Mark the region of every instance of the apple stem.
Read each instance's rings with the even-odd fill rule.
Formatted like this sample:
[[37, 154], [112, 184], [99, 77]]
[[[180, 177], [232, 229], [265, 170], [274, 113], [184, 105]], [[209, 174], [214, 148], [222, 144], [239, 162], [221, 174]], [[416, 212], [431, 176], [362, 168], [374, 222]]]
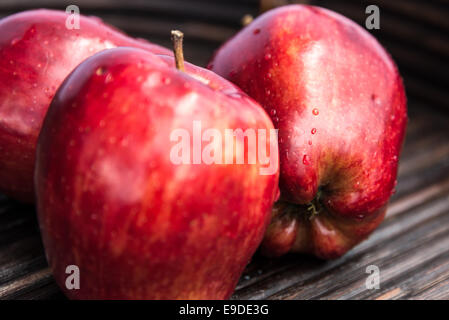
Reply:
[[184, 65], [183, 44], [183, 39], [184, 35], [181, 31], [177, 30], [172, 30], [171, 32], [171, 36], [173, 44], [173, 49], [175, 57], [176, 68], [184, 73], [185, 69]]

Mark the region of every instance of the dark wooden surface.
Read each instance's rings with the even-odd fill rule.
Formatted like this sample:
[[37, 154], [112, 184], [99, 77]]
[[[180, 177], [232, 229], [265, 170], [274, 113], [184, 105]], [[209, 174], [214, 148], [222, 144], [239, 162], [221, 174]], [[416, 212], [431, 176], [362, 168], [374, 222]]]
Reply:
[[[341, 12], [362, 24], [366, 16], [364, 12], [368, 4], [378, 4], [381, 10], [381, 29], [373, 32], [394, 56], [404, 77], [409, 101], [409, 124], [406, 141], [400, 164], [397, 192], [393, 197], [385, 221], [370, 238], [338, 260], [325, 262], [307, 256], [289, 255], [279, 259], [267, 259], [256, 255], [240, 280], [233, 299], [449, 299], [449, 127], [447, 82], [449, 49], [446, 37], [449, 27], [448, 0], [421, 1], [409, 0], [394, 1], [380, 0], [369, 2], [350, 0], [346, 1], [311, 1]], [[0, 0], [0, 17], [25, 9], [40, 7], [64, 9], [67, 4], [77, 4], [83, 14], [94, 14], [134, 36], [146, 38], [161, 44], [169, 45], [169, 30], [180, 27], [186, 34], [185, 55], [188, 60], [200, 65], [205, 65], [215, 49], [240, 28], [240, 19], [245, 14], [258, 14], [258, 0], [146, 0], [110, 1]], [[33, 207], [20, 204], [0, 195], [0, 299], [64, 299], [52, 278], [46, 262]], [[366, 266], [374, 264], [381, 269], [380, 290], [366, 290]]]

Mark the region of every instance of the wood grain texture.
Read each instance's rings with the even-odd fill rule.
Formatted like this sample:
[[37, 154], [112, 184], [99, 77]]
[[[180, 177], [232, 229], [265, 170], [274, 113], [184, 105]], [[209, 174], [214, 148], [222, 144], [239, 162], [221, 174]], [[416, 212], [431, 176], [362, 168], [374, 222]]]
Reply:
[[[243, 274], [232, 299], [449, 299], [449, 140], [448, 91], [444, 81], [447, 77], [449, 51], [448, 42], [443, 40], [448, 28], [447, 21], [441, 18], [447, 16], [447, 3], [443, 0], [422, 3], [414, 0], [386, 1], [368, 1], [381, 7], [381, 30], [372, 32], [392, 53], [404, 75], [409, 101], [409, 125], [400, 164], [397, 191], [391, 200], [386, 219], [370, 238], [338, 260], [326, 262], [302, 255], [288, 255], [278, 259], [269, 259], [256, 255]], [[125, 2], [106, 0], [87, 1], [27, 0], [5, 0], [0, 2], [0, 16], [26, 9], [44, 7], [64, 9], [67, 4], [77, 4], [83, 14], [94, 14], [134, 36], [142, 37], [169, 46], [169, 31], [174, 28], [183, 30], [186, 35], [185, 53], [186, 59], [204, 66], [219, 45], [239, 30], [241, 17], [247, 13], [255, 15], [258, 10], [258, 0], [231, 1], [209, 0], [129, 0]], [[54, 282], [47, 265], [33, 207], [20, 204], [0, 195], [0, 299], [65, 299]], [[366, 1], [323, 1], [312, 2], [341, 12], [364, 25]], [[367, 265], [377, 265], [381, 272], [380, 290], [368, 290], [365, 286]]]

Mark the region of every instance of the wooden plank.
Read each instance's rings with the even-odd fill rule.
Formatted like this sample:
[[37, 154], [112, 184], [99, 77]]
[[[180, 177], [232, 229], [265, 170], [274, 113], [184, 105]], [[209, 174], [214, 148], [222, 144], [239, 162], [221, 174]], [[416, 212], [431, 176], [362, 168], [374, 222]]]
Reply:
[[413, 73], [422, 79], [426, 79], [431, 82], [444, 82], [449, 71], [449, 65], [442, 60], [444, 59], [435, 59], [435, 57], [424, 50], [416, 49], [411, 50], [410, 47], [405, 46], [393, 40], [382, 38], [382, 43], [398, 64], [401, 70], [406, 70]]
[[[372, 3], [381, 3], [381, 30], [373, 32], [392, 52], [404, 74], [409, 100], [409, 122], [406, 141], [400, 163], [397, 192], [392, 198], [385, 221], [370, 238], [338, 260], [326, 262], [304, 255], [288, 255], [278, 259], [269, 259], [256, 255], [239, 282], [233, 299], [287, 299], [298, 298], [337, 299], [448, 299], [449, 285], [449, 142], [449, 118], [433, 110], [437, 108], [444, 110], [449, 100], [444, 83], [447, 66], [441, 63], [449, 56], [449, 46], [443, 40], [447, 22], [438, 20], [441, 13], [435, 11], [429, 4], [413, 2], [414, 8], [403, 10], [405, 1], [391, 2], [379, 0]], [[122, 3], [100, 0], [94, 1], [82, 0], [74, 3], [80, 5], [82, 13], [95, 14], [132, 35], [143, 37], [170, 47], [168, 31], [174, 27], [183, 29], [186, 34], [185, 48], [187, 60], [204, 66], [216, 48], [240, 28], [240, 18], [244, 13], [257, 13], [257, 0], [232, 0], [225, 2], [218, 0], [193, 0], [186, 9], [185, 0], [157, 0], [149, 2], [132, 0]], [[0, 195], [0, 299], [60, 299], [64, 297], [53, 280], [45, 260], [34, 209], [14, 202]], [[0, 3], [0, 16], [23, 9], [42, 6], [62, 9], [70, 3], [53, 0], [34, 1], [26, 0], [5, 0]], [[362, 23], [366, 17], [364, 4], [351, 0], [346, 2], [316, 1], [314, 3], [326, 3]], [[381, 270], [381, 290], [367, 290], [364, 285], [366, 277], [365, 268], [369, 264], [377, 264]], [[428, 16], [438, 17], [434, 22], [428, 20]], [[432, 1], [445, 4], [445, 0]], [[418, 27], [416, 21], [423, 21]]]
[[[418, 24], [406, 16], [396, 15], [384, 10], [380, 5], [381, 15], [381, 23], [380, 30], [375, 30], [371, 32], [377, 37], [388, 37], [393, 40], [395, 39], [404, 46], [413, 50], [413, 47], [421, 48], [438, 57], [449, 57], [449, 43], [443, 40], [447, 37], [443, 31], [439, 32], [425, 24]], [[357, 22], [363, 26], [367, 16], [365, 9], [367, 5], [363, 5], [359, 2], [347, 2], [339, 1], [319, 0], [314, 3], [331, 9], [341, 13]], [[376, 4], [376, 1], [371, 1], [370, 4]]]
[[[385, 245], [397, 236], [409, 234], [414, 239], [413, 230], [418, 226], [433, 218], [441, 219], [446, 216], [449, 209], [449, 199], [446, 192], [440, 198], [418, 206], [404, 212], [398, 212], [394, 215], [394, 219], [386, 219], [384, 223], [377, 229], [369, 239], [361, 244], [338, 260], [325, 262], [310, 258], [297, 255], [296, 258], [290, 257], [289, 262], [284, 259], [280, 269], [273, 272], [267, 277], [261, 277], [251, 285], [245, 286], [240, 286], [233, 297], [240, 299], [264, 299], [276, 294], [293, 286], [298, 288], [311, 279], [315, 279], [315, 286], [321, 275], [333, 270], [333, 281], [337, 281], [336, 276], [340, 278], [339, 273], [342, 269], [346, 269], [369, 256], [379, 248]], [[444, 245], [449, 248], [447, 241]], [[401, 246], [396, 248], [400, 250]], [[403, 245], [408, 244], [404, 242]]]
[[449, 299], [447, 294], [449, 291], [449, 278], [447, 278], [442, 281], [437, 283], [436, 285], [421, 293], [415, 296], [411, 297], [411, 299], [416, 300], [430, 300], [428, 299], [436, 300], [440, 299], [441, 300], [447, 300]]
[[[394, 197], [395, 201], [391, 204], [388, 213], [390, 217], [407, 211], [427, 201], [431, 201], [437, 197], [449, 193], [449, 172], [447, 166], [436, 166], [430, 163], [432, 166], [431, 171], [428, 167], [422, 168], [426, 173], [414, 175], [413, 173], [405, 180], [401, 180], [405, 177], [400, 177], [398, 187], [400, 197]], [[238, 289], [242, 289], [261, 280], [271, 277], [289, 268], [292, 261], [284, 258], [284, 260], [278, 264], [263, 259], [258, 263], [253, 264], [249, 269], [239, 285]], [[424, 119], [424, 123], [432, 123], [433, 130], [425, 131], [418, 130], [417, 135], [419, 136], [426, 137], [430, 134], [435, 134], [437, 136], [441, 133], [440, 129], [446, 121], [442, 119], [441, 123], [437, 118], [432, 120], [428, 118], [429, 114], [422, 111], [412, 116], [411, 124], [416, 123], [415, 128], [419, 129], [423, 123], [420, 119]], [[421, 143], [419, 139], [415, 139], [406, 144], [407, 157], [400, 162], [406, 161], [415, 157], [419, 157], [423, 150], [429, 152], [429, 158], [432, 159], [432, 150], [435, 145], [430, 145], [423, 149], [416, 148], [416, 141], [419, 147]], [[413, 131], [414, 126], [408, 126]], [[408, 192], [401, 192], [404, 188]], [[435, 173], [430, 172], [435, 169]]]
[[[266, 259], [259, 256], [256, 257], [254, 262], [247, 268], [245, 275], [242, 279], [237, 288], [239, 290], [281, 273], [288, 269], [298, 261], [295, 260], [299, 257], [295, 255], [291, 255], [275, 260]], [[433, 183], [414, 192], [400, 198], [390, 204], [386, 221], [392, 217], [408, 211], [424, 203], [432, 201], [449, 193], [449, 178], [438, 183]], [[310, 259], [299, 255], [300, 260], [305, 259], [306, 263], [310, 263]], [[315, 267], [316, 260], [309, 269], [312, 269]]]
[[[390, 299], [412, 299], [418, 296], [439, 284], [449, 278], [449, 255], [447, 252], [433, 259], [430, 260], [418, 267], [413, 268], [412, 272], [407, 273], [403, 273], [390, 282], [383, 282], [380, 290], [375, 292], [375, 299], [385, 299], [390, 295]], [[367, 299], [367, 295], [362, 293], [351, 296], [351, 299]], [[448, 297], [447, 292], [446, 291], [445, 298]]]
[[405, 274], [410, 277], [415, 270], [426, 264], [431, 262], [443, 254], [449, 254], [449, 210], [439, 216], [435, 217], [431, 223], [421, 224], [416, 228], [399, 237], [385, 243], [377, 250], [370, 252], [353, 262], [347, 263], [336, 270], [320, 276], [320, 279], [289, 289], [290, 294], [281, 292], [270, 298], [282, 299], [286, 298], [305, 299], [353, 299], [357, 294], [365, 299], [378, 297], [377, 290], [368, 290], [365, 285], [367, 276], [366, 267], [372, 264], [380, 268], [380, 288], [391, 283], [396, 284], [398, 277]]
[[45, 268], [33, 273], [30, 273], [20, 278], [15, 281], [0, 286], [0, 299], [4, 299], [6, 298], [11, 299], [16, 297], [20, 295], [21, 293], [26, 292], [35, 287], [39, 287], [52, 281], [51, 273], [49, 269]]
[[[323, 265], [322, 263], [312, 258], [297, 256], [290, 256], [276, 260], [265, 259], [257, 257], [255, 262], [248, 267], [247, 271], [239, 284], [238, 290], [233, 298], [248, 297], [243, 295], [244, 290], [249, 290], [250, 297], [257, 297], [257, 292], [253, 295], [255, 288], [251, 287], [252, 283], [260, 286], [264, 279], [268, 279], [273, 282], [278, 278], [284, 278], [284, 272], [291, 272], [291, 267], [295, 268], [299, 258], [310, 269], [302, 270], [303, 275], [310, 274], [312, 269], [312, 275], [318, 276], [327, 269], [332, 270], [332, 263]], [[386, 221], [396, 215], [402, 215], [406, 212], [410, 212], [412, 209], [425, 203], [439, 198], [443, 194], [447, 194], [449, 187], [449, 178], [442, 181], [433, 181], [429, 184], [418, 188], [394, 201], [390, 207], [388, 216]], [[25, 226], [27, 220], [23, 216], [26, 212], [22, 212], [22, 214], [18, 214], [17, 219], [13, 219], [9, 222], [12, 229], [19, 230]], [[418, 139], [408, 144], [408, 148], [415, 150], [407, 152], [408, 156], [403, 160], [412, 159], [420, 155], [420, 151], [414, 147], [423, 143]], [[25, 242], [22, 243], [18, 242], [17, 246], [17, 250], [21, 251], [20, 247], [25, 247], [29, 245]], [[43, 283], [47, 283], [44, 276], [41, 282], [36, 282], [38, 287]], [[50, 287], [49, 294], [54, 294], [55, 290]], [[438, 136], [439, 130], [437, 125], [434, 131]], [[28, 208], [18, 205], [19, 209], [25, 210]], [[0, 216], [0, 218], [5, 217], [5, 211]], [[9, 297], [15, 293], [8, 291]], [[29, 230], [29, 221], [27, 226], [24, 230]], [[0, 283], [4, 283], [7, 278], [4, 278]], [[401, 189], [401, 181], [397, 187]], [[37, 253], [43, 258], [42, 252]], [[14, 281], [21, 281], [20, 277]], [[10, 210], [15, 208], [10, 205]], [[388, 237], [393, 234], [387, 233]], [[415, 121], [418, 125], [421, 122]], [[35, 241], [39, 240], [36, 236]], [[11, 241], [13, 238], [8, 237]], [[419, 112], [416, 116], [420, 116]], [[13, 268], [10, 272], [14, 272]], [[26, 296], [25, 292], [22, 296]], [[31, 257], [28, 261], [32, 260]]]
[[435, 27], [440, 28], [445, 32], [449, 32], [449, 21], [447, 18], [449, 14], [447, 6], [434, 6], [436, 5], [425, 1], [407, 0], [394, 1], [388, 0], [383, 0], [367, 1], [365, 0], [361, 2], [365, 5], [367, 5], [375, 3], [380, 7], [391, 11], [404, 17], [412, 18], [416, 21]]
[[70, 1], [50, 0], [40, 0], [39, 2], [27, 0], [4, 0], [0, 2], [0, 10], [5, 11], [16, 11], [42, 7], [64, 10], [69, 5], [76, 4], [80, 9], [80, 13], [99, 12], [119, 12], [127, 15], [129, 20], [131, 14], [167, 15], [174, 17], [189, 17], [201, 21], [211, 20], [212, 16], [214, 21], [236, 25], [240, 23], [240, 19], [246, 14], [256, 14], [258, 10], [257, 6], [251, 3], [239, 2], [235, 2], [231, 7], [227, 2], [221, 1], [190, 0], [187, 6], [184, 0], [154, 0], [150, 1], [144, 0], [120, 1], [111, 1], [99, 0], [95, 1], [87, 0]]

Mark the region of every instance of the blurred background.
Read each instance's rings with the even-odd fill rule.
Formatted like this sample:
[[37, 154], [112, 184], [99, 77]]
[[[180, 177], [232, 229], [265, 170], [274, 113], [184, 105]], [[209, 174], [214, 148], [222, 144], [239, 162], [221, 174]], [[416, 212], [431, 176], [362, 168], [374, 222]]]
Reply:
[[231, 0], [74, 0], [0, 0], [0, 17], [22, 10], [42, 7], [64, 10], [67, 5], [78, 5], [82, 14], [99, 16], [106, 22], [123, 30], [132, 36], [144, 38], [171, 47], [169, 33], [172, 28], [179, 28], [186, 34], [185, 49], [185, 56], [191, 62], [202, 66], [206, 65], [212, 54], [220, 45], [240, 29], [242, 18], [246, 15], [256, 16], [260, 13], [273, 7], [290, 3], [314, 4], [334, 10], [352, 19], [364, 27], [367, 16], [364, 9], [369, 5], [377, 5], [380, 10], [380, 29], [370, 31], [390, 52], [399, 66], [401, 73], [404, 77], [409, 97], [420, 103], [430, 104], [434, 108], [449, 110], [448, 74], [449, 46], [449, 0], [373, 0], [367, 1], [353, 0]]
[[[352, 19], [364, 27], [367, 16], [365, 10], [368, 5], [377, 5], [380, 10], [380, 28], [369, 31], [391, 52], [403, 76], [408, 98], [409, 118], [406, 141], [400, 163], [397, 191], [392, 198], [385, 221], [369, 239], [340, 259], [328, 262], [297, 255], [288, 255], [280, 259], [266, 259], [256, 255], [242, 277], [233, 298], [240, 299], [449, 299], [449, 73], [449, 0], [341, 0], [337, 1], [237, 0], [37, 0], [0, 0], [0, 18], [24, 10], [36, 8], [50, 8], [64, 10], [69, 5], [78, 5], [81, 14], [99, 16], [106, 22], [123, 30], [128, 34], [170, 47], [170, 29], [181, 29], [185, 34], [185, 56], [188, 61], [204, 67], [218, 47], [242, 28], [242, 19], [249, 16], [256, 17], [262, 12], [274, 7], [291, 3], [313, 4], [331, 9]], [[46, 262], [33, 207], [20, 204], [0, 195], [0, 299], [17, 299], [63, 298], [52, 277]], [[382, 288], [371, 292], [365, 288], [365, 266], [374, 264], [382, 269]]]

